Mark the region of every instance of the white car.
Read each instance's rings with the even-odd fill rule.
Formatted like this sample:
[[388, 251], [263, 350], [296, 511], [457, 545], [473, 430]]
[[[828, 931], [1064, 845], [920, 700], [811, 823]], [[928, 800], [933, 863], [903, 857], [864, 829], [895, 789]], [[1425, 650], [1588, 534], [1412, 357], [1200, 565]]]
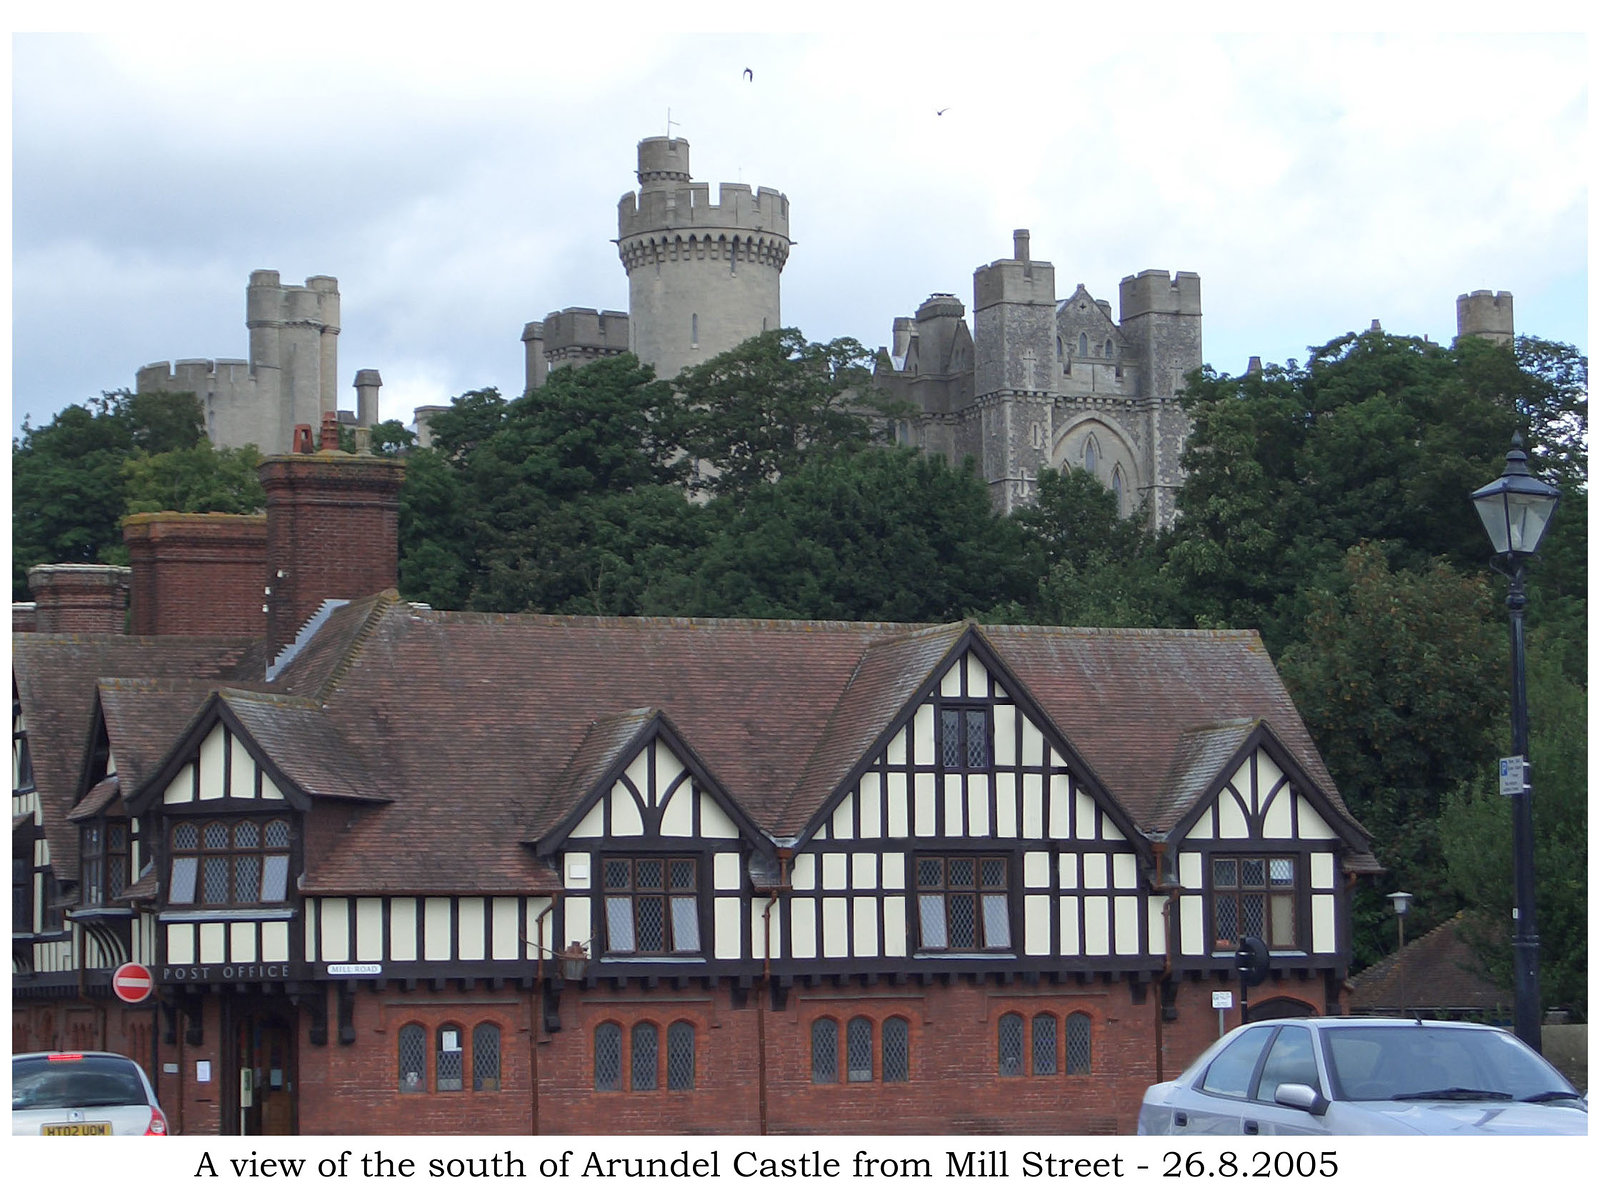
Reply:
[[13, 1135], [93, 1136], [98, 1135], [165, 1136], [169, 1127], [146, 1074], [133, 1060], [106, 1051], [24, 1053], [13, 1056]]
[[1587, 1134], [1587, 1103], [1558, 1071], [1508, 1031], [1477, 1024], [1394, 1019], [1316, 1018], [1265, 1021], [1242, 1026], [1216, 1042], [1176, 1079], [1148, 1088], [1140, 1109], [1137, 1132], [1144, 1135], [1475, 1134]]

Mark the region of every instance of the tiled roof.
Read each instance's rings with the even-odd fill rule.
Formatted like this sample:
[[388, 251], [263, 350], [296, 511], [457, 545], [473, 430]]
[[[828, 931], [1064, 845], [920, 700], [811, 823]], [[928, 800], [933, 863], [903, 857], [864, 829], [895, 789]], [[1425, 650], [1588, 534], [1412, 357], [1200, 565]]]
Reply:
[[1401, 1013], [1408, 1013], [1459, 1012], [1475, 1014], [1512, 1011], [1512, 993], [1485, 977], [1476, 954], [1462, 936], [1467, 914], [1460, 913], [1354, 977], [1350, 982], [1352, 992], [1349, 1007], [1353, 1013]]
[[60, 878], [75, 879], [78, 871], [78, 839], [65, 820], [75, 801], [91, 722], [98, 678], [134, 675], [219, 678], [235, 673], [260, 677], [260, 647], [238, 639], [142, 638], [105, 634], [13, 634], [13, 676], [25, 713], [43, 823]]
[[67, 819], [74, 822], [96, 815], [108, 806], [119, 794], [119, 781], [117, 775], [111, 775], [95, 784], [84, 798], [69, 813]]

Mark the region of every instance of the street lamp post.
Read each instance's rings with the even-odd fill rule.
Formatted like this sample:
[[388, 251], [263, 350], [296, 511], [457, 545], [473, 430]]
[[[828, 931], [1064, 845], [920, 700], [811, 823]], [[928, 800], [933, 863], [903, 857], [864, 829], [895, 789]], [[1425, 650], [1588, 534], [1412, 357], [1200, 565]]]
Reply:
[[1504, 558], [1507, 566], [1494, 568], [1509, 578], [1508, 607], [1510, 615], [1511, 667], [1512, 781], [1501, 788], [1511, 794], [1513, 825], [1514, 908], [1513, 919], [1514, 1026], [1516, 1035], [1537, 1052], [1542, 1049], [1534, 875], [1531, 771], [1527, 765], [1528, 731], [1524, 645], [1525, 578], [1528, 560], [1536, 554], [1559, 502], [1559, 489], [1530, 474], [1520, 435], [1515, 435], [1502, 477], [1471, 494], [1498, 558]]
[[1400, 1003], [1399, 1014], [1403, 1019], [1406, 1007], [1404, 964], [1404, 918], [1407, 914], [1413, 897], [1410, 893], [1398, 891], [1387, 895], [1393, 907], [1397, 920], [1397, 950], [1396, 963]]

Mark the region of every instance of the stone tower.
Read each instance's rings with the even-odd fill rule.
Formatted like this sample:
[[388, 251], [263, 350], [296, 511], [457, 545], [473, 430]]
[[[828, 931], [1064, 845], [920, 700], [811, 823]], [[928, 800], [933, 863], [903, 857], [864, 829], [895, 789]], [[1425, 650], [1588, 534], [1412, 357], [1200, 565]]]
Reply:
[[629, 278], [628, 347], [661, 378], [669, 378], [764, 331], [780, 327], [779, 280], [790, 249], [788, 199], [773, 189], [721, 183], [718, 203], [711, 204], [708, 184], [693, 182], [689, 167], [689, 143], [683, 138], [654, 137], [638, 142], [638, 192], [624, 195], [618, 205], [618, 251]]
[[1512, 293], [1502, 291], [1476, 290], [1470, 293], [1459, 295], [1456, 302], [1458, 331], [1457, 338], [1473, 336], [1482, 337], [1500, 344], [1506, 344], [1514, 341], [1514, 327]]

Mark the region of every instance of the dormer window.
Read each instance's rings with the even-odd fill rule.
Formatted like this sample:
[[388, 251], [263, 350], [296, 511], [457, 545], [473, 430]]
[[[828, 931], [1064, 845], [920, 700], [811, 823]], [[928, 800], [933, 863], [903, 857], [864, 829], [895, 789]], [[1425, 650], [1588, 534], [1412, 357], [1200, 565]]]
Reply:
[[699, 955], [701, 949], [697, 859], [696, 858], [606, 858], [602, 865], [607, 953], [615, 955]]
[[130, 826], [127, 820], [105, 819], [90, 822], [82, 828], [80, 836], [80, 853], [82, 872], [81, 904], [91, 908], [111, 903], [128, 886], [130, 857]]
[[281, 903], [286, 899], [291, 835], [288, 819], [233, 818], [201, 821], [187, 820], [173, 824], [169, 840], [170, 864], [168, 899], [170, 904], [224, 907]]

